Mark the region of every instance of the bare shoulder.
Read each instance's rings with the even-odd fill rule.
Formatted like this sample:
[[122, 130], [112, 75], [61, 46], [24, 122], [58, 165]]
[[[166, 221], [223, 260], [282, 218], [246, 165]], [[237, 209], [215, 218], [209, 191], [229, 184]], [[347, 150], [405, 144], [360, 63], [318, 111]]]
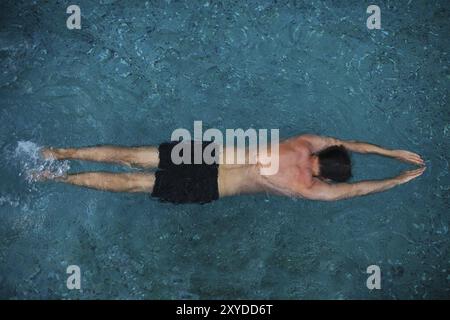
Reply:
[[311, 153], [315, 153], [328, 147], [334, 145], [342, 144], [342, 141], [336, 138], [324, 136], [315, 135], [311, 134], [307, 134], [292, 138], [292, 143], [293, 143], [299, 146], [303, 146], [309, 149]]
[[313, 136], [306, 134], [305, 135], [301, 135], [289, 138], [287, 140], [283, 141], [282, 145], [284, 145], [297, 151], [302, 152], [310, 152], [312, 148], [311, 140]]
[[314, 135], [306, 134], [302, 134], [304, 135], [299, 135], [291, 137], [288, 138], [283, 141], [283, 143], [294, 144], [303, 143], [307, 142], [308, 139]]
[[316, 200], [322, 198], [322, 194], [325, 189], [328, 185], [326, 182], [322, 181], [319, 179], [311, 177], [310, 179], [304, 181], [307, 183], [303, 183], [299, 184], [296, 191], [299, 197], [305, 198], [307, 199]]

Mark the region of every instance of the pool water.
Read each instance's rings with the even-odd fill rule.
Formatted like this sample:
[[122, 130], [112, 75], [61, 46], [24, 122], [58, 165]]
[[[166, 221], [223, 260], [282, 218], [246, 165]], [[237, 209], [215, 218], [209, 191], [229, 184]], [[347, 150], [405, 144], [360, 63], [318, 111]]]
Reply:
[[[366, 28], [368, 2], [354, 1], [113, 1], [76, 1], [81, 10], [81, 30], [66, 28], [68, 1], [27, 1], [7, 0], [0, 3], [0, 254], [0, 299], [219, 299], [238, 298], [261, 299], [425, 299], [450, 297], [449, 170], [450, 5], [448, 1], [377, 1], [381, 9], [381, 31]], [[44, 163], [35, 157], [39, 146], [154, 145], [170, 139], [171, 132], [178, 128], [192, 129], [195, 119], [212, 128], [279, 128], [282, 139], [305, 132], [366, 141], [390, 148], [414, 150], [425, 158], [428, 170], [417, 180], [383, 193], [337, 202], [317, 202], [262, 194], [228, 198], [204, 205], [176, 205], [160, 203], [145, 195], [108, 193], [54, 183], [35, 183], [25, 179], [28, 168], [51, 166], [56, 170], [73, 172], [98, 170], [121, 171], [139, 170], [92, 163]], [[412, 166], [376, 156], [354, 155], [354, 180], [391, 177]], [[375, 264], [381, 268], [381, 290], [368, 290], [366, 267]], [[81, 290], [69, 290], [66, 285], [68, 265], [79, 265], [81, 272]]]

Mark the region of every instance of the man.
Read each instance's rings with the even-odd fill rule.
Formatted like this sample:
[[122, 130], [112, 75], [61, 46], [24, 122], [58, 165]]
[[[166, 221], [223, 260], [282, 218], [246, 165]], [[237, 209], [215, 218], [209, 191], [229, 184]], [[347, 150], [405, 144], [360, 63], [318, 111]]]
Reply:
[[[71, 174], [53, 179], [65, 183], [97, 189], [118, 192], [145, 192], [164, 201], [176, 203], [205, 203], [222, 197], [250, 193], [265, 192], [309, 199], [330, 201], [365, 195], [386, 190], [409, 181], [421, 175], [425, 170], [424, 162], [419, 155], [405, 150], [388, 150], [375, 145], [354, 141], [345, 141], [334, 138], [311, 135], [303, 135], [286, 140], [279, 144], [279, 171], [273, 175], [261, 175], [260, 170], [263, 166], [258, 153], [254, 154], [256, 161], [243, 164], [183, 164], [177, 165], [172, 162], [171, 151], [178, 142], [164, 143], [157, 147], [124, 147], [104, 146], [73, 149], [62, 149], [46, 148], [41, 151], [46, 159], [72, 159], [115, 163], [146, 168], [159, 168], [155, 173], [117, 173], [95, 172]], [[351, 163], [348, 151], [363, 153], [372, 153], [393, 158], [420, 166], [418, 169], [407, 171], [394, 178], [352, 183], [345, 182], [351, 178]], [[223, 163], [223, 157], [232, 150], [225, 148], [218, 163]], [[199, 142], [204, 150], [209, 142]], [[247, 149], [247, 157], [251, 157]], [[52, 178], [48, 174], [43, 177]]]

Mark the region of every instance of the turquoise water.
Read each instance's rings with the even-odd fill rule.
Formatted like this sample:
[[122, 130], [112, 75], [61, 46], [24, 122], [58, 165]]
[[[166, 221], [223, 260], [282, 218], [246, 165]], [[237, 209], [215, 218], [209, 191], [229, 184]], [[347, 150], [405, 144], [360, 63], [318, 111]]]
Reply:
[[[81, 9], [81, 30], [66, 29], [68, 1], [10, 1], [0, 3], [0, 158], [0, 299], [53, 298], [88, 299], [94, 298], [153, 299], [242, 298], [333, 299], [419, 299], [450, 298], [449, 184], [448, 159], [450, 124], [448, 105], [450, 80], [449, 59], [450, 4], [446, 1], [380, 1], [382, 30], [367, 30], [366, 23], [368, 2], [354, 1], [76, 1]], [[174, 128], [192, 128], [194, 120], [202, 120], [207, 128], [279, 128], [281, 138], [307, 132], [372, 142], [391, 148], [401, 148], [421, 153], [429, 169], [419, 179], [384, 193], [338, 202], [324, 203], [266, 195], [227, 198], [204, 206], [162, 204], [144, 195], [116, 194], [51, 183], [36, 184], [25, 179], [25, 170], [38, 166], [53, 166], [60, 171], [128, 170], [120, 167], [72, 161], [68, 163], [41, 163], [33, 156], [37, 146], [81, 146], [102, 144], [153, 145], [169, 139]], [[390, 177], [410, 166], [375, 156], [353, 155], [355, 179]], [[75, 264], [81, 267], [81, 291], [66, 289], [66, 267]], [[366, 289], [366, 268], [373, 263], [381, 267], [381, 290]]]

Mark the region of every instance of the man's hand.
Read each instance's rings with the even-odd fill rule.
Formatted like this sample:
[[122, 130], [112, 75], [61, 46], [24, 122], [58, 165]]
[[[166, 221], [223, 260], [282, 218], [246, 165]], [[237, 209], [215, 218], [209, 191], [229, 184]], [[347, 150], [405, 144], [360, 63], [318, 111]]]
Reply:
[[409, 151], [403, 150], [393, 150], [392, 152], [392, 156], [398, 160], [422, 166], [425, 165], [424, 161], [421, 157], [421, 156], [415, 153]]
[[426, 169], [426, 167], [422, 167], [414, 170], [411, 170], [403, 172], [402, 174], [394, 178], [398, 183], [399, 184], [403, 184], [418, 177], [423, 174], [423, 173]]

